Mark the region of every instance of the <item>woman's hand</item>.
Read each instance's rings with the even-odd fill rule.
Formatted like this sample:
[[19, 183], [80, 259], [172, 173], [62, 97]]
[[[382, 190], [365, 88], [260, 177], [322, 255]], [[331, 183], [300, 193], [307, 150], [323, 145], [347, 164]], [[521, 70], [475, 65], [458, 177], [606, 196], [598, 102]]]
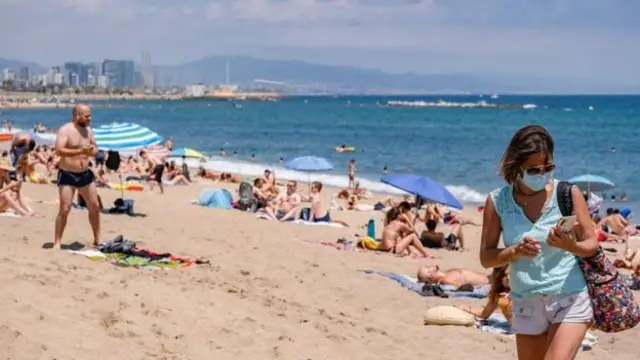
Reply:
[[514, 259], [523, 258], [533, 258], [537, 256], [541, 251], [540, 241], [539, 241], [534, 238], [529, 236], [525, 236], [518, 244], [514, 245], [513, 250], [513, 255]]
[[559, 227], [555, 227], [550, 230], [547, 242], [550, 245], [564, 250], [572, 253], [575, 249], [578, 237], [577, 235], [581, 229], [580, 225], [576, 222], [570, 232], [565, 232]]

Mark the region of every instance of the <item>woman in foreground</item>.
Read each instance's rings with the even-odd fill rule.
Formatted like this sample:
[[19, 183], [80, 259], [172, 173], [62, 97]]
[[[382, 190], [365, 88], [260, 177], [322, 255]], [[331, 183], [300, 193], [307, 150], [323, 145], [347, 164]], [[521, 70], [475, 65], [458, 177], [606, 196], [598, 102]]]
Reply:
[[[509, 265], [513, 315], [512, 328], [516, 334], [518, 360], [563, 360], [574, 359], [593, 318], [593, 311], [584, 276], [576, 257], [589, 257], [595, 255], [598, 244], [585, 200], [577, 186], [572, 188], [573, 214], [578, 218], [572, 232], [566, 233], [555, 226], [562, 217], [557, 200], [557, 186], [559, 182], [554, 179], [554, 142], [547, 130], [537, 124], [522, 128], [516, 132], [502, 158], [500, 173], [508, 185], [492, 192], [486, 201], [483, 218], [482, 241], [480, 252], [480, 262], [486, 268], [503, 267]], [[505, 248], [498, 248], [499, 239], [502, 233]]]

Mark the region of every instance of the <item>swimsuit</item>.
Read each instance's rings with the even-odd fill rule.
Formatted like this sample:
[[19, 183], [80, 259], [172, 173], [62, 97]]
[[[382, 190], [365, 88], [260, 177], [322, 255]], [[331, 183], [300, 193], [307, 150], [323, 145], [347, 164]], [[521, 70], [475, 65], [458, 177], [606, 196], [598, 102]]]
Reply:
[[324, 222], [328, 223], [331, 222], [331, 218], [329, 212], [327, 212], [325, 216], [318, 218], [319, 217], [314, 217], [312, 220], [312, 222], [316, 223], [320, 222]]
[[73, 172], [60, 169], [58, 172], [57, 182], [58, 186], [71, 186], [75, 188], [82, 188], [92, 184], [95, 179], [95, 175], [92, 171], [88, 169], [84, 171], [80, 172]]
[[164, 172], [165, 166], [163, 165], [156, 165], [156, 166], [154, 170], [154, 180], [159, 183], [163, 182], [162, 181], [162, 177]]

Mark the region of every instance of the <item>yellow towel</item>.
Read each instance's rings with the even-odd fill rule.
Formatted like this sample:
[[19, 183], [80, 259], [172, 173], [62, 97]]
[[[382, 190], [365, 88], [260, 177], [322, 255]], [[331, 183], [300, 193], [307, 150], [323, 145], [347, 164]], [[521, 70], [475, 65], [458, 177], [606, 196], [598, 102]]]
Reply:
[[363, 237], [359, 239], [358, 244], [361, 247], [365, 249], [372, 250], [377, 250], [379, 246], [379, 242], [378, 242], [374, 239], [370, 237]]

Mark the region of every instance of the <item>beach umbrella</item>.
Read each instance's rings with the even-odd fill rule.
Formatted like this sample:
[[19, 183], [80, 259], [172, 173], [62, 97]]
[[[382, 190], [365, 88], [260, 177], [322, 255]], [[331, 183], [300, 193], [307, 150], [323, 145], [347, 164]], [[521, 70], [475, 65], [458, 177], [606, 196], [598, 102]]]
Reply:
[[431, 201], [459, 209], [463, 208], [459, 201], [447, 190], [445, 186], [425, 176], [421, 176], [410, 174], [390, 174], [381, 178], [381, 182], [401, 190]]
[[[288, 161], [284, 164], [286, 168], [292, 170], [307, 172], [309, 177], [308, 184], [310, 185], [311, 181], [311, 172], [327, 171], [333, 169], [333, 164], [326, 159], [321, 157], [311, 156], [301, 156]], [[309, 193], [310, 191], [310, 186], [309, 187]]]
[[137, 149], [161, 143], [163, 139], [160, 135], [143, 126], [132, 123], [113, 123], [108, 125], [103, 125], [96, 128], [92, 128], [93, 132], [98, 148], [103, 150], [126, 151], [133, 153]]
[[601, 176], [589, 174], [577, 176], [567, 180], [571, 183], [579, 187], [584, 190], [587, 190], [588, 193], [592, 191], [599, 192], [608, 190], [614, 188], [615, 184], [607, 178]]
[[181, 148], [179, 149], [173, 150], [169, 155], [169, 157], [181, 157], [192, 158], [201, 159], [206, 158], [206, 156], [200, 152], [190, 148]]
[[285, 163], [285, 167], [289, 169], [294, 170], [308, 172], [312, 172], [327, 171], [333, 169], [333, 164], [326, 159], [321, 157], [309, 156], [303, 156], [292, 159]]

